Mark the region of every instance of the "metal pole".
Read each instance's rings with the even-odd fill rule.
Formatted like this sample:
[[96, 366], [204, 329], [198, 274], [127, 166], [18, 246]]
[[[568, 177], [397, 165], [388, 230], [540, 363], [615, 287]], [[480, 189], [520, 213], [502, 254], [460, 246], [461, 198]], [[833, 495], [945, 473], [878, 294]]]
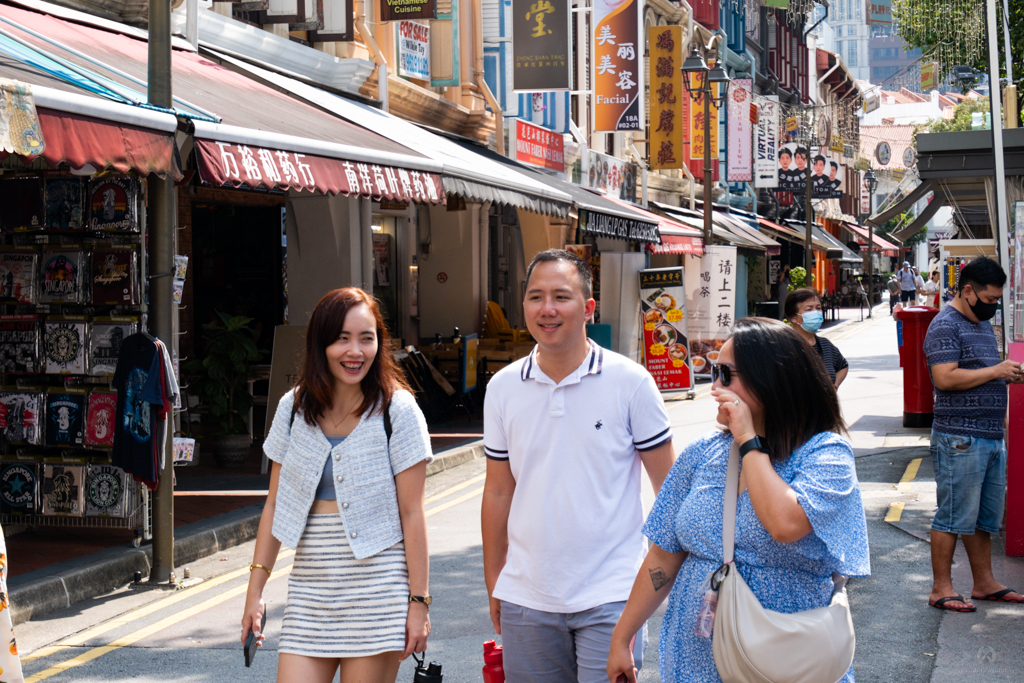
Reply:
[[704, 72], [704, 85], [701, 90], [703, 100], [704, 118], [703, 124], [704, 142], [703, 146], [704, 164], [704, 186], [703, 190], [704, 214], [704, 242], [706, 247], [712, 245], [712, 219], [713, 203], [712, 170], [710, 151], [710, 108], [711, 88], [707, 72]]
[[[1003, 8], [1003, 31], [1005, 66], [1007, 78], [1007, 85], [1011, 87], [1014, 83], [1012, 64], [1012, 54], [1009, 27], [1008, 0], [1003, 0], [1002, 6]], [[1015, 109], [1013, 114], [1016, 115]]]
[[[152, 333], [169, 345], [173, 340], [173, 268], [175, 209], [175, 191], [172, 177], [161, 178], [151, 174], [147, 180], [149, 204], [149, 264], [150, 280], [149, 293], [150, 311], [149, 320]], [[154, 496], [153, 515], [153, 565], [150, 577], [151, 582], [165, 583], [173, 580], [174, 555], [173, 516], [173, 451], [164, 443], [163, 448], [163, 465], [159, 473], [159, 484]], [[148, 100], [150, 104], [167, 108], [172, 107], [171, 64], [171, 0], [149, 0], [149, 23]]]
[[[1011, 267], [1008, 257], [1008, 229], [1004, 150], [1000, 98], [997, 33], [998, 27], [996, 8], [996, 0], [987, 0], [987, 11], [986, 15], [991, 107], [993, 150], [995, 169], [994, 180], [997, 216], [995, 221], [998, 227], [996, 246], [997, 257], [1004, 270], [1009, 271]], [[1006, 327], [1006, 322], [1011, 310], [1009, 298], [1010, 292], [1009, 287], [1003, 288], [1002, 303], [1003, 351], [1007, 348], [1008, 337]]]
[[812, 267], [812, 237], [813, 211], [811, 202], [812, 198], [812, 183], [811, 144], [808, 140], [806, 151], [806, 182], [805, 205], [806, 230], [805, 239], [805, 265], [806, 275], [805, 286], [812, 287], [811, 283]]
[[[868, 262], [867, 266], [868, 278], [868, 310], [867, 317], [871, 318], [873, 303], [873, 292], [874, 288], [873, 269], [873, 224], [868, 223]], [[874, 198], [869, 195], [869, 216], [872, 212], [871, 204]]]

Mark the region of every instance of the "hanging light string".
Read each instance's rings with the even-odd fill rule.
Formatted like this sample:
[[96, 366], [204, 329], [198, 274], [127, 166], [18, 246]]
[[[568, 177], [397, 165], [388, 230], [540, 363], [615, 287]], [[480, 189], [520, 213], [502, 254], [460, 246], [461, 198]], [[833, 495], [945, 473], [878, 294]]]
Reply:
[[930, 51], [933, 61], [940, 62], [941, 74], [945, 74], [947, 69], [958, 64], [972, 65], [983, 57], [985, 46], [985, 32], [984, 3], [978, 0], [893, 0], [892, 5], [893, 28], [903, 39], [905, 43], [913, 45], [935, 45]]

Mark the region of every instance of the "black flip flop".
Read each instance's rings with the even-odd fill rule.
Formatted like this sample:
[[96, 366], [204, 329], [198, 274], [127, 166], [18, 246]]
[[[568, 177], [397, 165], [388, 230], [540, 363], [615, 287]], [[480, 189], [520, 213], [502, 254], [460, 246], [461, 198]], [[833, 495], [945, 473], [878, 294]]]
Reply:
[[[933, 602], [929, 602], [930, 606], [943, 610], [960, 613], [968, 613], [976, 611], [976, 606], [967, 602], [962, 595], [955, 595], [941, 598]], [[964, 603], [967, 607], [957, 607], [947, 606], [947, 602], [957, 601]]]
[[1013, 589], [1007, 588], [982, 597], [976, 597], [972, 596], [972, 600], [980, 600], [1000, 602], [1015, 604], [1024, 604], [1024, 599], [1016, 598], [1005, 598], [1010, 593], [1015, 592]]

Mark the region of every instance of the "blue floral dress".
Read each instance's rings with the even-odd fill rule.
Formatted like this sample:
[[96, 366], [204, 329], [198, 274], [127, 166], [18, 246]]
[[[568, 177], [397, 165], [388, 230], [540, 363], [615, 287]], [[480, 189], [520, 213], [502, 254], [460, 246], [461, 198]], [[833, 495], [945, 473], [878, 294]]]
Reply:
[[[815, 436], [783, 462], [775, 464], [776, 473], [794, 489], [814, 531], [795, 543], [777, 543], [758, 520], [746, 491], [739, 496], [736, 528], [735, 557], [740, 573], [764, 608], [788, 614], [828, 605], [833, 590], [832, 571], [857, 578], [870, 575], [866, 521], [851, 447], [845, 439], [826, 431]], [[696, 439], [680, 455], [662, 487], [643, 530], [654, 543], [670, 553], [689, 551], [672, 589], [662, 625], [660, 643], [660, 667], [662, 683], [721, 683], [712, 654], [711, 640], [694, 635], [695, 622], [710, 574], [722, 564], [723, 495], [732, 436], [719, 430]], [[854, 683], [852, 666], [842, 683]]]

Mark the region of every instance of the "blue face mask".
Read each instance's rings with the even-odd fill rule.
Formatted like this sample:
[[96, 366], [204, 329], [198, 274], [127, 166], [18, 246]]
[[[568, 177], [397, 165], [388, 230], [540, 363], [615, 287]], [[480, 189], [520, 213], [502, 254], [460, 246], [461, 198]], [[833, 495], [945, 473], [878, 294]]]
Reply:
[[807, 333], [816, 333], [820, 328], [823, 322], [823, 313], [820, 311], [812, 310], [812, 311], [803, 312], [801, 326]]

